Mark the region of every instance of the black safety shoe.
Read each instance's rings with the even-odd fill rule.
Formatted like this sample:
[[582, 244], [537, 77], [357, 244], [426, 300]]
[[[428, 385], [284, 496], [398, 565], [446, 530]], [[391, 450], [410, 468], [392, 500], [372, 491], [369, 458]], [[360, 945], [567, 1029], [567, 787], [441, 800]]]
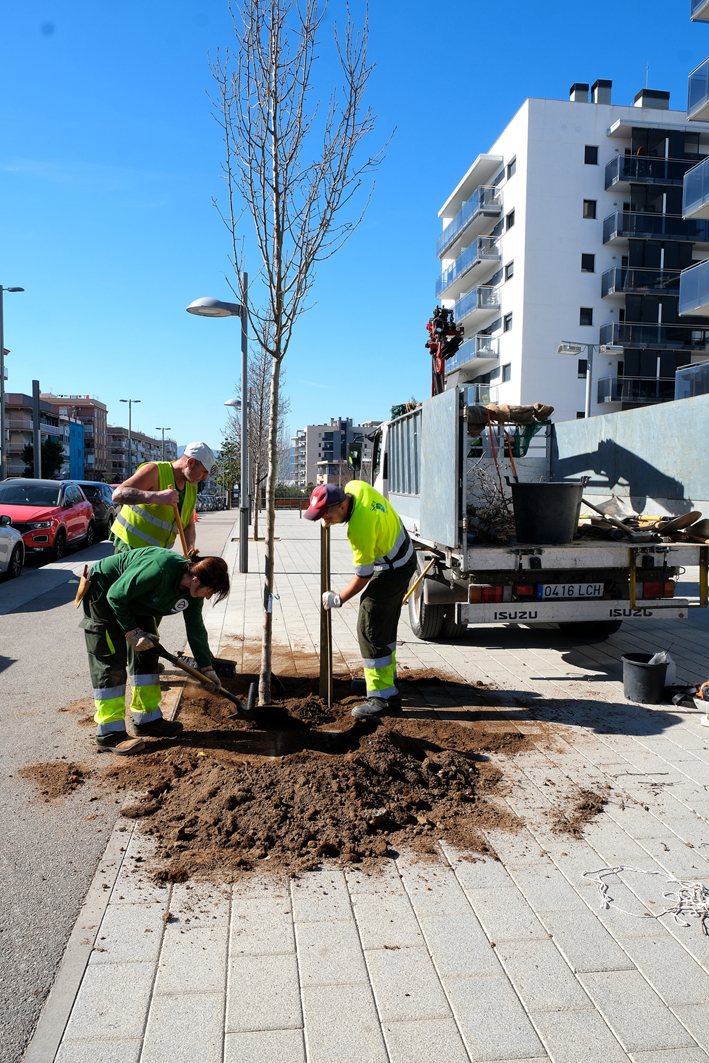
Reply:
[[144, 736], [166, 738], [170, 738], [174, 737], [183, 730], [183, 726], [181, 722], [177, 721], [170, 721], [161, 717], [145, 724], [138, 724], [134, 722], [133, 727], [137, 736]]
[[401, 698], [398, 696], [391, 698], [384, 699], [382, 698], [370, 697], [365, 703], [358, 705], [353, 708], [351, 713], [353, 717], [366, 719], [377, 718], [388, 716], [402, 716], [402, 711]]
[[124, 730], [111, 732], [106, 735], [95, 735], [96, 746], [100, 752], [108, 751], [120, 755], [128, 755], [142, 751], [146, 747], [142, 738], [135, 738], [131, 736]]
[[362, 678], [354, 678], [351, 680], [350, 689], [352, 694], [359, 695], [366, 695], [367, 691], [366, 681]]

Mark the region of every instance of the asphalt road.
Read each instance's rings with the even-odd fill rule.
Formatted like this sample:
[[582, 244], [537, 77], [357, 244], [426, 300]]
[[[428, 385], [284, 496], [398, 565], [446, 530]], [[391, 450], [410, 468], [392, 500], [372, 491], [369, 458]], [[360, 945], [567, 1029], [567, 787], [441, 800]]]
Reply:
[[[91, 693], [83, 636], [74, 604], [78, 574], [85, 563], [112, 554], [112, 547], [106, 543], [68, 554], [61, 563], [40, 565], [31, 560], [19, 579], [0, 584], [0, 801], [3, 817], [0, 847], [0, 947], [0, 1063], [18, 1063], [33, 1032], [79, 910], [117, 816], [118, 801], [98, 794], [90, 783], [78, 787], [70, 797], [48, 802], [39, 796], [35, 786], [17, 775], [21, 767], [62, 758], [85, 764], [106, 763], [110, 754], [97, 754], [93, 741], [93, 726], [79, 726], [77, 713], [61, 711]], [[202, 514], [198, 526], [197, 544], [202, 554], [220, 554], [238, 514], [232, 511]], [[177, 615], [161, 622], [161, 636], [172, 650], [181, 649], [185, 643], [183, 620]]]

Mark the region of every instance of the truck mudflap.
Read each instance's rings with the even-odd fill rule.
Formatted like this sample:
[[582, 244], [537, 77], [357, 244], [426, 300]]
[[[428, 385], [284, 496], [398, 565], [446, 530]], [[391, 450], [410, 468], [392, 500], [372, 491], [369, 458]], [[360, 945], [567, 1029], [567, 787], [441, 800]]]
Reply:
[[688, 599], [676, 599], [646, 600], [631, 609], [629, 601], [615, 600], [601, 600], [545, 601], [525, 603], [483, 603], [479, 604], [455, 603], [456, 623], [470, 625], [496, 623], [559, 623], [585, 621], [613, 621], [634, 618], [671, 620], [688, 618], [690, 605]]

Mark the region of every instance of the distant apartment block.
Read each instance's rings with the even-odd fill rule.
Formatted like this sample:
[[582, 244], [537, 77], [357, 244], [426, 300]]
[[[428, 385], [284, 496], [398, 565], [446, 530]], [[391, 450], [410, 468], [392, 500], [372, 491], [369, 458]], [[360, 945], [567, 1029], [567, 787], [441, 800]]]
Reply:
[[350, 444], [359, 442], [362, 446], [363, 468], [368, 468], [367, 463], [371, 461], [372, 445], [367, 436], [381, 422], [371, 421], [355, 426], [350, 418], [331, 419], [330, 424], [310, 425], [299, 431], [292, 437], [292, 463], [294, 480], [297, 486], [345, 482], [352, 477], [347, 474], [347, 457]]
[[80, 422], [84, 427], [84, 478], [90, 480], [105, 480], [109, 469], [109, 461], [107, 431], [107, 407], [103, 402], [87, 395], [57, 395], [46, 393], [40, 397], [50, 405], [55, 417], [63, 416]]
[[[75, 419], [55, 413], [50, 403], [40, 398], [40, 445], [48, 438], [61, 443], [64, 449], [64, 463], [59, 473], [59, 478], [75, 478], [80, 479], [84, 477], [84, 463], [83, 426]], [[22, 458], [25, 446], [33, 444], [33, 413], [32, 396], [19, 393], [6, 393], [6, 424], [8, 433], [7, 464], [7, 477], [24, 476], [27, 467]]]
[[129, 452], [128, 429], [123, 427], [109, 425], [107, 429], [108, 441], [110, 449], [110, 483], [122, 483], [143, 463], [163, 460], [171, 462], [177, 460], [177, 445], [175, 440], [166, 438], [164, 442], [164, 460], [162, 439], [153, 437], [135, 430], [131, 432], [132, 455], [129, 462]]
[[[478, 156], [441, 208], [442, 231], [436, 244], [441, 270], [435, 295], [465, 329], [464, 343], [445, 365], [449, 383], [494, 388], [497, 401], [513, 404], [540, 401], [554, 405], [558, 421], [584, 416], [589, 344], [592, 357], [591, 414], [605, 413], [673, 399], [676, 370], [706, 359], [709, 352], [709, 264], [688, 270], [695, 280], [706, 278], [700, 295], [680, 306], [688, 266], [709, 259], [709, 120], [709, 59], [693, 90], [690, 78], [691, 113], [669, 110], [669, 93], [641, 88], [631, 105], [611, 104], [612, 81], [573, 84], [569, 100], [527, 99], [485, 155]], [[572, 357], [556, 353], [563, 341], [585, 346]]]

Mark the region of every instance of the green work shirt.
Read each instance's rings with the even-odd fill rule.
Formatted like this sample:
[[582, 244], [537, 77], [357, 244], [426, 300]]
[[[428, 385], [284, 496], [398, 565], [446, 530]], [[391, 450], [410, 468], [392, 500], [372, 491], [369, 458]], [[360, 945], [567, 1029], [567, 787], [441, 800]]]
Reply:
[[188, 589], [179, 585], [188, 568], [188, 561], [178, 554], [160, 547], [146, 547], [139, 550], [118, 553], [93, 564], [89, 578], [102, 590], [119, 626], [126, 632], [139, 626], [136, 616], [161, 617], [179, 612], [183, 614], [188, 641], [199, 668], [210, 666], [212, 661], [202, 615], [203, 598], [192, 598]]

